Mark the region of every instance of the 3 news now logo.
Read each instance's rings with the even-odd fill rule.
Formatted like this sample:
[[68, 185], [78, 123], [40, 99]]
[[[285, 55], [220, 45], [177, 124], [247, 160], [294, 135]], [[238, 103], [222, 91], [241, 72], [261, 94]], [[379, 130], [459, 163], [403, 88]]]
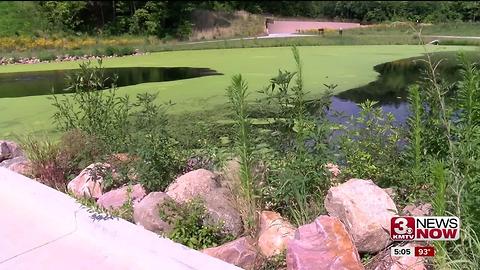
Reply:
[[460, 236], [460, 221], [458, 217], [450, 216], [421, 216], [417, 217], [407, 216], [401, 217], [393, 217], [391, 220], [390, 235], [392, 240], [397, 241], [420, 241], [458, 240]]

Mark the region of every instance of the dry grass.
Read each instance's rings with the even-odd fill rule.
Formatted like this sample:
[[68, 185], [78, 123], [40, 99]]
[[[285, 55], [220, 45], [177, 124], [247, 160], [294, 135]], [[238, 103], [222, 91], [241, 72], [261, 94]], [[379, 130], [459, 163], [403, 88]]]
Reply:
[[257, 36], [265, 33], [265, 18], [260, 15], [254, 15], [244, 11], [238, 11], [232, 14], [221, 12], [199, 11], [194, 15], [195, 28], [190, 38], [190, 41], [223, 39], [228, 38], [251, 36]]

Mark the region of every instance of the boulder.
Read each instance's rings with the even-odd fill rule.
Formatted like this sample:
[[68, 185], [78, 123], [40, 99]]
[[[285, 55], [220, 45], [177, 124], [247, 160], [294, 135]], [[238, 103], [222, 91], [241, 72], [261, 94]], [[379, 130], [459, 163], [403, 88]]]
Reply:
[[258, 246], [262, 254], [267, 257], [271, 257], [277, 255], [281, 253], [286, 249], [287, 243], [290, 239], [293, 239], [295, 232], [295, 227], [286, 220], [281, 217], [278, 213], [270, 211], [262, 211], [260, 217], [260, 226], [258, 242]]
[[214, 189], [218, 188], [219, 186], [215, 179], [215, 174], [207, 170], [203, 169], [199, 169], [194, 171], [189, 172], [179, 177], [172, 183], [167, 187], [166, 192], [169, 196], [178, 202], [185, 202], [189, 201], [194, 198], [201, 196], [210, 192]]
[[215, 179], [215, 174], [205, 169], [200, 169], [189, 172], [175, 180], [166, 190], [166, 194], [179, 203], [185, 203], [199, 197], [204, 203], [204, 205], [211, 218], [209, 221], [219, 222], [224, 224], [225, 231], [235, 236], [241, 235], [243, 228], [242, 221], [240, 213], [233, 207], [231, 194], [227, 188], [221, 188]]
[[225, 187], [232, 188], [234, 188], [237, 183], [240, 183], [240, 164], [238, 160], [237, 159], [234, 159], [227, 161], [222, 169], [220, 180], [221, 178], [220, 184]]
[[3, 167], [15, 172], [23, 175], [30, 176], [31, 172], [31, 165], [29, 161], [23, 156], [19, 156], [11, 159], [3, 160], [5, 161], [0, 162], [0, 167]]
[[0, 162], [4, 161], [5, 160], [10, 159], [21, 156], [23, 155], [22, 151], [21, 151], [19, 146], [14, 142], [10, 141], [0, 140]]
[[[145, 189], [140, 184], [136, 184], [131, 186], [126, 186], [116, 189], [110, 191], [100, 196], [97, 202], [99, 205], [106, 209], [113, 209], [113, 210], [121, 208], [128, 200], [130, 198], [134, 204], [139, 202], [144, 196], [145, 198], [146, 193]], [[130, 193], [129, 191], [130, 188]]]
[[340, 269], [359, 270], [364, 269], [361, 263], [359, 255], [355, 246], [343, 223], [337, 217], [319, 216], [313, 223], [304, 225], [298, 228], [296, 232], [293, 240], [289, 241], [287, 248], [286, 261], [287, 259], [287, 269], [292, 270], [323, 270], [321, 269], [329, 270]]
[[166, 193], [162, 192], [151, 192], [140, 201], [133, 206], [133, 218], [135, 223], [142, 226], [146, 229], [158, 233], [166, 233], [172, 229], [171, 226], [160, 218], [159, 207], [168, 200], [172, 200]]
[[347, 230], [350, 233], [359, 252], [375, 253], [383, 249], [391, 243], [389, 232], [391, 218], [397, 213], [397, 209], [393, 201], [387, 193], [381, 188], [374, 184], [371, 180], [352, 179], [338, 186], [330, 188], [324, 202], [325, 207], [329, 215], [333, 217], [337, 217], [344, 223]]
[[258, 252], [254, 246], [254, 240], [248, 237], [242, 237], [231, 242], [229, 242], [217, 247], [209, 248], [202, 250], [203, 253], [216, 258], [245, 269], [254, 269], [256, 264]]
[[[364, 267], [368, 270], [425, 270], [426, 268], [424, 263], [424, 259], [420, 257], [406, 256], [391, 256], [391, 252], [390, 248], [381, 252], [371, 259], [371, 261]], [[416, 246], [410, 243], [404, 246]]]
[[433, 209], [431, 204], [429, 203], [424, 203], [426, 204], [421, 204], [417, 206], [413, 204], [407, 205], [402, 211], [404, 215], [411, 216], [427, 216], [432, 214]]
[[103, 193], [103, 188], [102, 183], [107, 171], [111, 166], [107, 163], [95, 163], [88, 166], [88, 167], [81, 171], [79, 175], [69, 182], [67, 186], [68, 190], [78, 197], [92, 197], [98, 199]]
[[230, 200], [231, 196], [229, 190], [224, 188], [217, 188], [208, 193], [200, 197], [204, 200], [204, 205], [212, 222], [216, 224], [223, 224], [224, 231], [231, 234], [235, 237], [239, 236], [243, 231], [243, 225], [241, 216], [239, 212], [235, 208]]
[[396, 196], [396, 191], [392, 188], [384, 188], [384, 190], [390, 197], [390, 199], [391, 197], [393, 201], [394, 200]]

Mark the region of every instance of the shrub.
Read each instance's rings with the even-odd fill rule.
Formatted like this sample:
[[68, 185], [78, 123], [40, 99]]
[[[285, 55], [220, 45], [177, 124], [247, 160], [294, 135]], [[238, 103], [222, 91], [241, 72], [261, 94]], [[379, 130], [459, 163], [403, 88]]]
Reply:
[[171, 200], [168, 201], [161, 206], [159, 212], [160, 218], [174, 227], [171, 232], [167, 235], [168, 238], [174, 241], [198, 250], [215, 246], [220, 245], [228, 241], [233, 240], [231, 236], [224, 233], [222, 225], [209, 225], [207, 212], [201, 200], [196, 199], [183, 204], [178, 204]]
[[[112, 185], [128, 182], [128, 175], [134, 167], [139, 180], [148, 191], [162, 190], [168, 185], [179, 170], [179, 157], [175, 143], [167, 131], [168, 122], [165, 111], [169, 107], [155, 104], [157, 95], [148, 93], [138, 94], [135, 101], [131, 103], [128, 96], [118, 96], [116, 90], [115, 79], [105, 78], [100, 59], [98, 67], [92, 67], [90, 62], [81, 64], [81, 71], [70, 78], [70, 89], [75, 90], [73, 95], [64, 95], [62, 99], [53, 96], [53, 104], [57, 109], [54, 115], [55, 122], [61, 130], [66, 131], [75, 129], [80, 130], [88, 135], [98, 139], [104, 149], [105, 154], [128, 152], [137, 158], [127, 167], [120, 166], [119, 170], [122, 176], [120, 181], [111, 181]], [[104, 90], [108, 85], [108, 83], [112, 83], [110, 89]]]
[[131, 47], [121, 47], [118, 51], [118, 55], [120, 56], [131, 55], [136, 51]]
[[105, 78], [102, 66], [102, 61], [98, 60], [98, 66], [93, 67], [90, 61], [85, 63], [80, 64], [80, 71], [67, 78], [69, 85], [68, 90], [73, 91], [73, 95], [65, 95], [60, 99], [57, 95], [53, 95], [52, 100], [56, 111], [53, 116], [54, 121], [58, 128], [64, 131], [75, 129], [81, 130], [100, 139], [108, 147], [112, 150], [125, 150], [125, 140], [128, 136], [127, 126], [130, 107], [129, 98], [117, 96], [116, 91], [115, 78], [109, 90], [99, 91], [108, 87], [108, 83], [112, 81], [112, 78]]
[[[155, 104], [157, 94], [144, 93], [137, 95], [137, 101], [132, 105], [137, 109], [130, 114], [131, 120], [129, 124], [129, 128], [131, 136], [129, 152], [139, 158], [136, 166], [136, 170], [139, 175], [140, 181], [148, 191], [161, 190], [165, 189], [172, 179], [180, 169], [179, 160], [179, 154], [176, 143], [170, 136], [167, 130], [168, 120], [166, 114], [167, 107]], [[166, 106], [172, 105], [168, 103]]]
[[118, 55], [118, 49], [115, 47], [111, 46], [107, 46], [104, 51], [104, 54], [107, 56], [111, 56]]
[[364, 103], [360, 104], [360, 112], [358, 117], [352, 116], [341, 128], [342, 133], [339, 137], [340, 141], [342, 154], [345, 160], [345, 177], [354, 177], [374, 180], [381, 186], [397, 185], [396, 181], [400, 171], [401, 159], [399, 142], [402, 137], [399, 128], [395, 127], [394, 122], [394, 116], [391, 114], [384, 114], [381, 107], [375, 107], [376, 103], [368, 100]]
[[262, 192], [264, 198], [276, 210], [281, 212], [284, 216], [292, 219], [299, 225], [307, 223], [320, 214], [323, 194], [329, 187], [324, 167], [328, 160], [327, 141], [330, 129], [326, 114], [326, 109], [329, 103], [328, 91], [326, 97], [311, 102], [307, 102], [304, 86], [300, 55], [296, 47], [292, 47], [292, 51], [296, 66], [296, 72], [279, 71], [278, 75], [270, 80], [271, 85], [261, 91], [266, 97], [264, 107], [271, 106], [275, 115], [274, 120], [269, 126], [271, 130], [264, 133], [268, 146], [262, 152], [267, 156], [269, 172], [267, 183]]
[[95, 137], [77, 129], [73, 129], [68, 131], [62, 135], [58, 146], [60, 150], [59, 153], [59, 158], [65, 162], [63, 163], [68, 164], [69, 171], [66, 177], [71, 178], [78, 173], [84, 168], [100, 159], [104, 155], [105, 147], [100, 140]]
[[21, 146], [31, 163], [32, 172], [34, 177], [39, 179], [43, 183], [51, 187], [64, 192], [67, 190], [67, 180], [66, 176], [69, 170], [64, 160], [59, 158], [60, 148], [54, 143], [48, 139], [35, 138], [31, 136], [27, 136], [20, 140]]

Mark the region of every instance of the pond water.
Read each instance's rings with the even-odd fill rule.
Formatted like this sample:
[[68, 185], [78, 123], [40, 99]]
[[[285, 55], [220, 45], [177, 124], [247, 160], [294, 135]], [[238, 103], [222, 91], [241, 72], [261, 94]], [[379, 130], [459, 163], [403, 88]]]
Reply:
[[[381, 106], [385, 113], [392, 113], [395, 117], [397, 124], [401, 124], [405, 123], [409, 115], [409, 107], [407, 101], [408, 86], [421, 80], [424, 74], [425, 62], [420, 60], [426, 57], [414, 57], [381, 64], [374, 67], [374, 70], [379, 73], [377, 80], [361, 87], [345, 91], [333, 97], [329, 113], [329, 119], [338, 123], [344, 122], [346, 117], [358, 115], [360, 108], [358, 104], [367, 100], [378, 101], [377, 106]], [[432, 59], [436, 60], [440, 59], [444, 59], [438, 69], [440, 75], [448, 82], [453, 82], [460, 78], [460, 66], [456, 53], [441, 53], [433, 54]], [[480, 52], [465, 54], [470, 61], [478, 62], [480, 59]], [[337, 114], [344, 115], [339, 117]]]
[[[337, 116], [338, 114], [346, 116], [358, 115], [360, 109], [358, 104], [368, 99], [378, 102], [377, 106], [381, 106], [385, 112], [391, 112], [400, 124], [405, 123], [409, 113], [408, 105], [406, 101], [408, 86], [421, 78], [424, 64], [421, 60], [425, 57], [415, 57], [386, 63], [375, 66], [374, 70], [379, 73], [377, 80], [361, 87], [345, 91], [333, 97], [328, 117], [335, 122], [345, 122], [344, 117]], [[66, 87], [65, 76], [77, 70], [55, 70], [51, 71], [10, 73], [0, 73], [0, 98], [11, 97], [18, 97], [40, 95], [47, 95], [52, 93], [52, 86], [57, 93]], [[222, 74], [207, 68], [174, 67], [170, 68], [148, 67], [131, 67], [129, 68], [105, 68], [105, 74], [110, 77], [114, 74], [118, 74], [117, 86], [125, 86], [148, 82], [156, 82], [177, 80]], [[456, 53], [455, 52], [433, 54], [433, 59], [445, 59], [440, 66], [439, 71], [443, 78], [450, 82], [460, 77], [459, 66]], [[480, 52], [468, 52], [467, 57], [475, 61], [480, 60]]]
[[[18, 97], [42, 95], [48, 95], [52, 93], [52, 86], [57, 94], [66, 88], [66, 75], [71, 74], [79, 70], [53, 70], [51, 71], [25, 72], [11, 73], [0, 73], [0, 98], [13, 97]], [[222, 75], [213, 69], [203, 68], [177, 67], [166, 68], [152, 67], [131, 67], [127, 68], [105, 68], [105, 75], [110, 78], [114, 74], [118, 74], [117, 86], [126, 86], [149, 82], [155, 82], [179, 80], [214, 75]]]

